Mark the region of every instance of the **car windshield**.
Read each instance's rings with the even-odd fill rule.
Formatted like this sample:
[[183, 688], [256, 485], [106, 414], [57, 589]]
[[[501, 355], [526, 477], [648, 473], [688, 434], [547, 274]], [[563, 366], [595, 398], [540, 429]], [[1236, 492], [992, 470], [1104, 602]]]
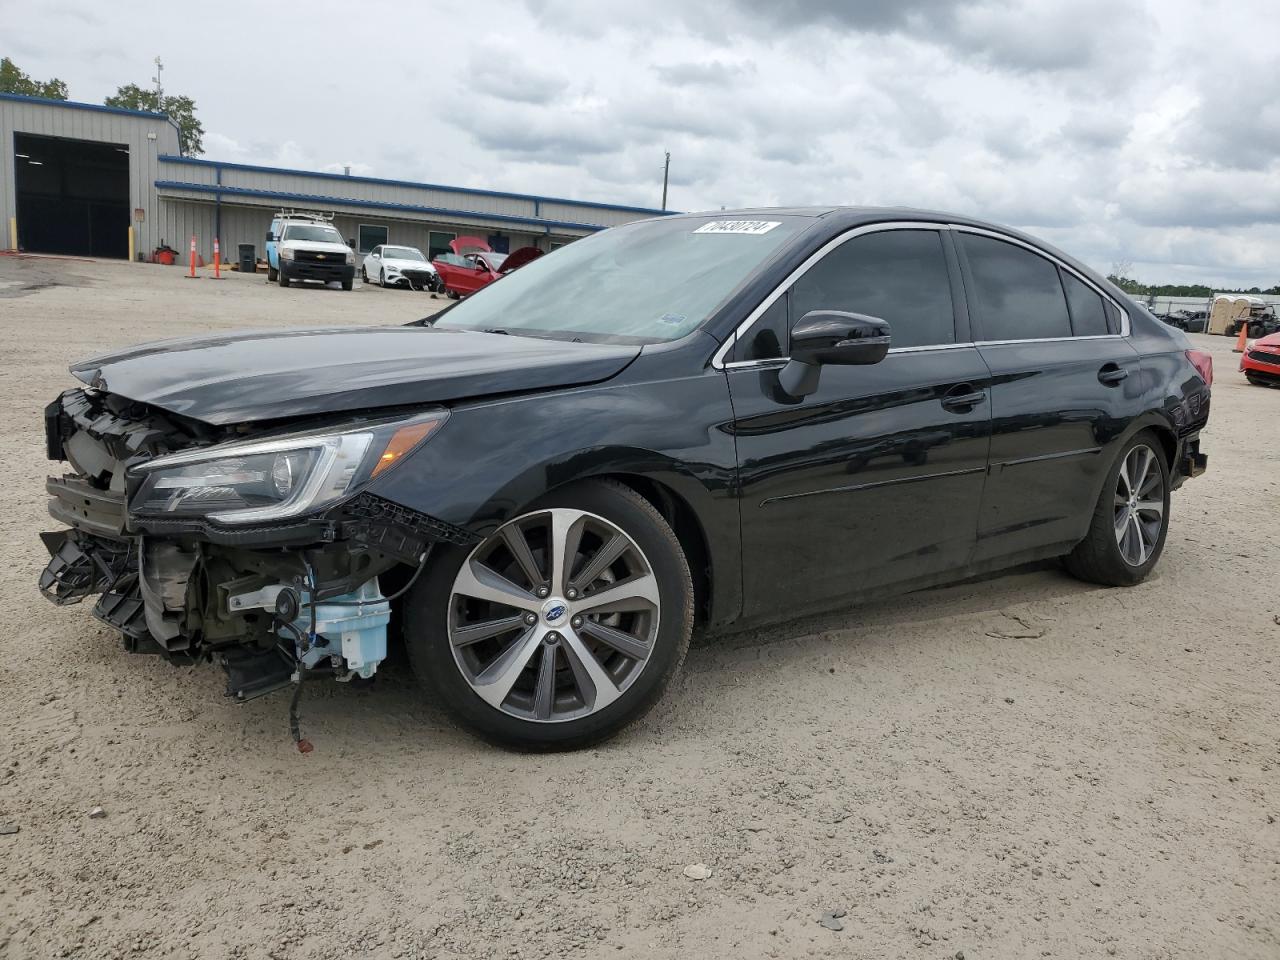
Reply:
[[282, 238], [287, 241], [315, 242], [344, 243], [343, 239], [337, 230], [328, 226], [306, 224], [308, 225], [287, 225]]
[[506, 254], [487, 252], [477, 258], [485, 261], [496, 271], [501, 269], [503, 263], [507, 258]]
[[383, 247], [383, 257], [389, 259], [413, 260], [418, 261], [425, 261], [423, 254], [415, 248], [393, 246]]
[[695, 330], [748, 276], [809, 223], [801, 218], [778, 216], [766, 221], [726, 216], [720, 219], [708, 216], [652, 220], [616, 227], [583, 239], [526, 264], [459, 303], [435, 323], [441, 327], [592, 339], [660, 342], [676, 340]]

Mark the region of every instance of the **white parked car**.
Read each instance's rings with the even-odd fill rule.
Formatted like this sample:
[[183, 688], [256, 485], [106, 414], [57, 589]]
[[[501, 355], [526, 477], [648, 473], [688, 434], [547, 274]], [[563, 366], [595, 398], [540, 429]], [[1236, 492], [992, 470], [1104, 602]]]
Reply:
[[378, 245], [366, 256], [362, 266], [362, 278], [365, 283], [377, 283], [382, 286], [408, 286], [413, 289], [438, 290], [440, 285], [438, 273], [435, 268], [417, 248], [392, 245]]

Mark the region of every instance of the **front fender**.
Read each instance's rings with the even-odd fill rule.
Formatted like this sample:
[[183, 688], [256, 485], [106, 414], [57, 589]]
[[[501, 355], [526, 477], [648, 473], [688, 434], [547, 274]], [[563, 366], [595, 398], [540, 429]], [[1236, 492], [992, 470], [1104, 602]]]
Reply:
[[369, 486], [370, 492], [474, 533], [486, 536], [548, 491], [575, 481], [607, 475], [639, 477], [664, 486], [686, 504], [701, 528], [713, 572], [712, 623], [735, 619], [741, 604], [741, 554], [736, 455], [727, 383], [722, 373], [708, 369], [691, 376], [655, 382], [599, 386], [482, 401], [454, 407], [447, 425], [404, 462]]

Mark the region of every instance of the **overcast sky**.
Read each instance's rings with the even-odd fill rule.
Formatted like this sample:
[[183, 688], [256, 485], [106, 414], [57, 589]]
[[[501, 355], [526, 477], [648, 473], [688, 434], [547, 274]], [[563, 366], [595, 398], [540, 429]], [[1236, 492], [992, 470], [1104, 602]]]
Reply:
[[484, 2], [182, 3], [0, 0], [0, 51], [40, 80], [56, 75], [69, 82], [71, 99], [98, 102], [124, 82], [150, 83], [155, 55], [163, 57], [165, 89], [197, 100], [208, 158], [355, 173], [653, 206], [660, 204], [662, 152], [672, 151], [670, 207], [684, 210], [776, 204], [914, 205], [971, 214], [1026, 228], [1107, 272], [1114, 261], [1130, 261], [1139, 280], [1269, 287], [1280, 282], [1280, 8], [1276, 0], [1039, 0], [1035, 2], [916, 0], [488, 0]]

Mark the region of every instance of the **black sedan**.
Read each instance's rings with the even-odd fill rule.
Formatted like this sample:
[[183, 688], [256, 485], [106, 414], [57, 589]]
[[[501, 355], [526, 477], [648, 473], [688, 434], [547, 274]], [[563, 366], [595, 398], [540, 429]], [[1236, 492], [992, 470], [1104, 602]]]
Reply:
[[99, 594], [94, 614], [120, 631], [128, 650], [225, 667], [229, 694], [242, 700], [312, 678], [369, 679], [385, 657], [393, 608], [423, 690], [479, 735], [523, 748], [572, 747], [600, 741], [646, 713], [678, 673], [693, 631], [770, 621], [1058, 556], [1073, 575], [1102, 585], [1134, 585], [1149, 575], [1166, 543], [1172, 490], [1206, 468], [1198, 437], [1209, 415], [1211, 360], [1083, 264], [1021, 233], [966, 218], [899, 209], [772, 209], [663, 217], [609, 229], [538, 260], [419, 325], [254, 332], [157, 343], [73, 365], [81, 385], [46, 408], [47, 456], [68, 466], [46, 485], [59, 530], [43, 535], [51, 556], [40, 587], [57, 604]]

